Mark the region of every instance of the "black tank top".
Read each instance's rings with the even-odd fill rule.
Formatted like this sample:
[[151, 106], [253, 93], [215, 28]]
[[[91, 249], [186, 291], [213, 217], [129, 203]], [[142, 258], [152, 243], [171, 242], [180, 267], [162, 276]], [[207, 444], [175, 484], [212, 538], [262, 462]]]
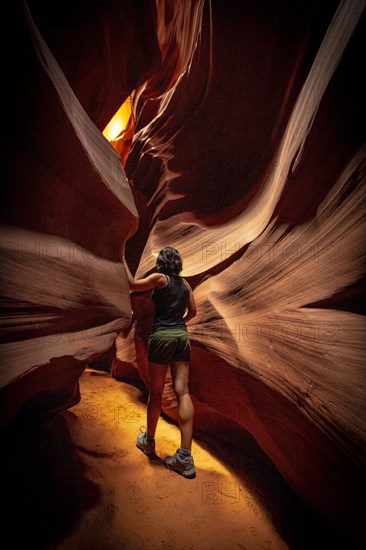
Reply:
[[168, 284], [161, 288], [156, 288], [153, 290], [152, 297], [155, 307], [155, 314], [152, 329], [152, 331], [161, 330], [169, 328], [180, 328], [187, 329], [184, 321], [183, 320], [183, 316], [187, 307], [189, 298], [189, 291], [181, 276], [172, 275]]

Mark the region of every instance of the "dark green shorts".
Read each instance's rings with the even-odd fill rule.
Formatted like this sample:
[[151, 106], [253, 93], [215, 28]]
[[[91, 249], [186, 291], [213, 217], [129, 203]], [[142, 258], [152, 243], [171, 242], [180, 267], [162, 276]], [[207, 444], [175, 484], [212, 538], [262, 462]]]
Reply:
[[181, 328], [167, 328], [169, 329], [159, 330], [150, 335], [148, 343], [148, 360], [155, 363], [164, 364], [169, 364], [174, 361], [190, 361], [191, 353], [191, 347], [188, 332]]

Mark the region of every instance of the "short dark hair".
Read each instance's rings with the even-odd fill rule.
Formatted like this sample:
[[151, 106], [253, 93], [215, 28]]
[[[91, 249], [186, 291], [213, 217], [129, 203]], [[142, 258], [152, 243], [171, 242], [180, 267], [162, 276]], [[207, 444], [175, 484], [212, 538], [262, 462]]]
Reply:
[[178, 250], [172, 247], [166, 247], [161, 249], [158, 255], [156, 263], [156, 271], [159, 273], [163, 273], [169, 275], [178, 275], [182, 270], [182, 260]]

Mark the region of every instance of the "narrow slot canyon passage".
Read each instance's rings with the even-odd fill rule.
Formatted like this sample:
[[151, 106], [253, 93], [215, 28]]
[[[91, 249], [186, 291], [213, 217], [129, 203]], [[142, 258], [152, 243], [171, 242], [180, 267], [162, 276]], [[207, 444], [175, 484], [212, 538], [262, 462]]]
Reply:
[[146, 418], [146, 391], [133, 385], [118, 381], [105, 372], [87, 369], [81, 377], [81, 402], [43, 425], [22, 427], [2, 453], [2, 496], [7, 505], [3, 517], [4, 529], [9, 531], [15, 547], [49, 548], [55, 550], [83, 549], [174, 550], [270, 549], [277, 550], [320, 548], [350, 548], [350, 539], [343, 537], [295, 496], [266, 455], [262, 452], [253, 439], [236, 425], [224, 427], [230, 444], [214, 435], [223, 431], [222, 421], [217, 417], [205, 432], [197, 432], [192, 449], [197, 463], [197, 477], [189, 481], [165, 468], [161, 459], [175, 451], [179, 440], [179, 429], [170, 419], [161, 418], [156, 436], [157, 458], [149, 459], [135, 445], [136, 437]]
[[[355, 550], [366, 547], [366, 329], [365, 317], [366, 153], [366, 0], [34, 0], [15, 0], [7, 4], [5, 27], [3, 180], [0, 189], [0, 427], [4, 524], [9, 547], [42, 550]], [[153, 446], [147, 418], [149, 389], [163, 401], [156, 434], [157, 460], [147, 458], [136, 445]], [[165, 458], [178, 450], [175, 464], [194, 480], [169, 472]], [[192, 401], [194, 406], [192, 455], [190, 451]], [[180, 438], [179, 413], [185, 422], [185, 435]], [[166, 378], [159, 368], [169, 363]]]

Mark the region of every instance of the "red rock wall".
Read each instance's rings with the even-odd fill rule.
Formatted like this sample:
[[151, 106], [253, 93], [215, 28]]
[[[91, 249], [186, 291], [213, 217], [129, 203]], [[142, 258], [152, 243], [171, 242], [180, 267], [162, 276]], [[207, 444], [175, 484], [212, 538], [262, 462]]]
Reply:
[[[2, 318], [1, 425], [5, 424], [31, 400], [34, 413], [47, 415], [78, 402], [78, 376], [89, 362], [111, 348], [118, 332], [130, 323], [131, 308], [125, 270], [120, 260], [127, 239], [137, 229], [138, 217], [130, 187], [120, 162], [120, 157], [103, 137], [100, 131], [134, 86], [138, 85], [161, 59], [155, 35], [155, 13], [153, 4], [126, 2], [122, 11], [120, 2], [58, 2], [54, 3], [33, 1], [23, 9], [21, 1], [12, 3], [7, 12], [7, 81], [5, 87], [5, 183], [1, 190], [2, 232], [1, 236]], [[139, 28], [143, 20], [150, 29], [141, 40]], [[129, 59], [133, 52], [135, 67], [130, 66]]]
[[[365, 448], [365, 333], [363, 301], [365, 216], [360, 206], [365, 197], [365, 122], [362, 108], [364, 88], [360, 86], [364, 24], [362, 4], [344, 5], [333, 4], [299, 3], [295, 12], [291, 3], [212, 2], [194, 4], [202, 25], [190, 41], [183, 32], [181, 41], [176, 40], [179, 17], [193, 17], [187, 2], [185, 12], [168, 21], [158, 9], [158, 39], [171, 55], [149, 82], [132, 93], [136, 130], [126, 168], [145, 218], [126, 249], [140, 276], [152, 271], [158, 251], [165, 245], [177, 246], [184, 258], [184, 273], [195, 290], [199, 315], [188, 324], [193, 348], [191, 386], [196, 408], [196, 428], [215, 430], [209, 411], [215, 410], [248, 429], [297, 493], [328, 519], [347, 530], [363, 531]], [[134, 296], [132, 302], [137, 320], [132, 335], [117, 339], [117, 360], [113, 370], [117, 376], [131, 376], [130, 365], [134, 364], [147, 385], [146, 347], [150, 316], [144, 314], [150, 296]], [[177, 419], [176, 402], [168, 374], [163, 409], [170, 417]], [[178, 64], [187, 48], [184, 66]]]
[[[238, 430], [248, 430], [296, 492], [320, 513], [345, 530], [363, 534], [365, 455], [364, 247], [365, 129], [362, 77], [365, 27], [362, 2], [340, 3], [337, 17], [338, 2], [299, 2], [271, 2], [173, 1], [174, 0], [71, 3], [30, 2], [35, 25], [14, 2], [9, 12], [9, 52], [6, 94], [5, 184], [2, 188], [2, 375], [1, 382], [2, 424], [10, 421], [21, 409], [44, 417], [78, 401], [78, 378], [85, 366], [117, 347], [113, 375], [128, 379], [135, 373], [147, 384], [146, 346], [152, 313], [149, 294], [131, 296], [136, 324], [129, 330], [131, 306], [124, 269], [119, 262], [124, 246], [131, 265], [141, 276], [153, 269], [156, 251], [168, 244], [178, 247], [184, 259], [184, 274], [195, 289], [199, 312], [189, 325], [192, 344], [191, 388], [196, 410], [196, 429], [215, 431], [214, 411], [238, 423]], [[135, 117], [135, 133], [126, 166], [129, 185], [117, 154], [99, 133], [130, 93]], [[163, 411], [176, 420], [176, 400], [168, 377]]]

